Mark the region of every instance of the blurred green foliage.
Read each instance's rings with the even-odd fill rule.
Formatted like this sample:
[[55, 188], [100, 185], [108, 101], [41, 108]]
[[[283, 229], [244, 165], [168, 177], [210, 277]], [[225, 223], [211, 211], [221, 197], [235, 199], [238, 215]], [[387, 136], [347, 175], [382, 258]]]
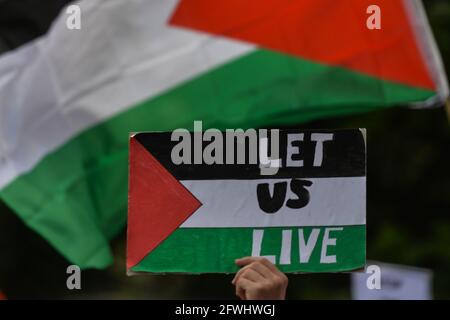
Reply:
[[[434, 294], [436, 298], [450, 298], [450, 139], [449, 120], [443, 108], [428, 110], [413, 110], [402, 107], [367, 114], [319, 121], [297, 126], [303, 128], [345, 128], [366, 127], [368, 134], [368, 150], [367, 259], [431, 268], [434, 273]], [[69, 263], [63, 258], [38, 235], [29, 229], [5, 206], [0, 203], [0, 288], [11, 298], [234, 298], [234, 290], [231, 284], [232, 275], [205, 275], [197, 276], [169, 275], [129, 277], [125, 276], [125, 231], [113, 243], [116, 263], [106, 271], [88, 270], [83, 272], [81, 292], [71, 292], [66, 289], [66, 268]], [[350, 298], [350, 280], [348, 274], [307, 274], [289, 276], [288, 298], [300, 298], [341, 299]], [[447, 68], [450, 75], [450, 0], [424, 0], [432, 27]]]

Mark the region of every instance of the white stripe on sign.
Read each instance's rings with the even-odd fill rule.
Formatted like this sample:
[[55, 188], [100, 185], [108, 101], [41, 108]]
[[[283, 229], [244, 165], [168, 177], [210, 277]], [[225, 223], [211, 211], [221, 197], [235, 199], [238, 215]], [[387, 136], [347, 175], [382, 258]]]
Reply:
[[252, 51], [254, 46], [177, 27], [170, 26], [166, 23], [179, 1], [173, 0], [155, 0], [151, 1], [135, 0], [86, 0], [78, 3], [82, 10], [82, 29], [78, 31], [66, 29], [66, 14], [62, 13], [46, 36], [16, 51], [3, 55], [0, 60], [0, 189], [17, 176], [31, 169], [43, 156], [59, 147], [78, 133], [140, 102], [158, 95], [212, 68]]
[[[273, 227], [296, 226], [329, 226], [362, 225], [366, 223], [365, 217], [366, 207], [366, 177], [343, 177], [338, 178], [318, 178], [304, 179], [312, 182], [311, 187], [306, 187], [310, 195], [310, 201], [305, 207], [298, 209], [291, 209], [286, 206], [286, 200], [298, 198], [289, 188], [290, 179], [244, 180], [193, 180], [180, 182], [203, 204], [196, 212], [182, 224], [180, 228], [249, 227]], [[257, 194], [257, 185], [263, 183], [272, 183], [287, 181], [287, 191], [283, 206], [277, 212], [269, 214], [260, 209]], [[271, 191], [273, 195], [273, 185]]]

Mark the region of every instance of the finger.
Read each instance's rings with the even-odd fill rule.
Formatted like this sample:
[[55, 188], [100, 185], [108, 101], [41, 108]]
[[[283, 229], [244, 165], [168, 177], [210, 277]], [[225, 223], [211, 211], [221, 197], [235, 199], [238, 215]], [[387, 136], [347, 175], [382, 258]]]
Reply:
[[262, 263], [273, 272], [277, 274], [279, 274], [281, 273], [274, 264], [267, 259], [268, 258], [260, 257], [253, 257], [249, 256], [251, 257], [245, 257], [238, 259], [235, 260], [235, 263], [239, 266], [244, 266], [252, 263], [253, 262], [259, 261]]
[[264, 278], [269, 279], [273, 279], [276, 275], [272, 270], [261, 261], [257, 261], [252, 263], [247, 267], [256, 271], [264, 277]]
[[245, 296], [245, 291], [240, 287], [236, 287], [236, 296], [240, 298], [241, 300], [245, 300], [246, 299]]
[[254, 257], [248, 256], [250, 257], [245, 257], [238, 259], [235, 260], [235, 262], [238, 266], [242, 266], [241, 267], [249, 264], [255, 261], [259, 257]]
[[256, 260], [250, 264], [245, 266], [239, 270], [232, 281], [232, 284], [236, 284], [235, 283], [247, 270], [251, 269], [260, 274], [259, 280], [269, 279], [273, 279], [275, 277], [270, 270], [270, 269], [263, 264], [259, 261]]
[[232, 284], [235, 284], [237, 280], [244, 271], [250, 267], [248, 266], [244, 266], [246, 267], [243, 267], [237, 272], [232, 281]]
[[284, 275], [274, 264], [267, 259], [265, 258], [263, 258], [259, 261], [263, 264], [274, 273], [280, 276], [283, 275]]
[[262, 282], [266, 280], [260, 273], [251, 268], [249, 268], [244, 272], [242, 273], [240, 277], [245, 279], [250, 280], [254, 282]]
[[236, 296], [240, 298], [241, 300], [245, 300], [245, 292], [243, 288], [239, 285], [235, 285], [235, 292]]
[[255, 284], [256, 283], [252, 281], [241, 277], [238, 282], [237, 280], [236, 286], [236, 290], [239, 294], [240, 298], [245, 300], [246, 298], [246, 291], [250, 290]]

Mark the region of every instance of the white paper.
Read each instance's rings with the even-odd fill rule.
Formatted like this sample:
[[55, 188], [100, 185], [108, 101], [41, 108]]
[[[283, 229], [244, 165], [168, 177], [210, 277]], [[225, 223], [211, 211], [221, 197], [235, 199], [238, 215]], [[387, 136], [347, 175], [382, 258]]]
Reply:
[[358, 273], [353, 273], [351, 278], [352, 286], [352, 298], [355, 300], [432, 300], [432, 274], [431, 270], [413, 267], [375, 262], [367, 262], [367, 266], [376, 265], [380, 267], [381, 285], [381, 289], [369, 289], [367, 285], [367, 280], [374, 273], [368, 273], [364, 272]]

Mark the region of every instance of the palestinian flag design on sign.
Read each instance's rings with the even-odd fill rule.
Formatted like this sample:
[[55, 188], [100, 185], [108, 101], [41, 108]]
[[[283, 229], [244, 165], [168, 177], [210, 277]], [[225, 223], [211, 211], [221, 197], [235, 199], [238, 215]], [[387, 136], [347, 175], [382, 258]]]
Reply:
[[[366, 189], [365, 166], [365, 132], [360, 130], [314, 131], [283, 130], [279, 132], [279, 157], [281, 165], [275, 175], [262, 175], [259, 163], [249, 164], [249, 138], [244, 144], [246, 164], [237, 164], [237, 150], [243, 145], [219, 132], [221, 141], [213, 153], [221, 152], [223, 159], [209, 165], [194, 156], [194, 150], [206, 153], [211, 151], [212, 142], [204, 141], [196, 133], [188, 133], [191, 159], [181, 164], [173, 164], [171, 155], [185, 141], [171, 140], [171, 133], [136, 133], [130, 139], [129, 174], [129, 194], [127, 268], [129, 272], [184, 272], [188, 273], [233, 272], [237, 270], [233, 260], [246, 256], [265, 256], [285, 272], [333, 272], [355, 270], [363, 267], [365, 263], [366, 223], [365, 217]], [[226, 164], [229, 152], [235, 164]], [[232, 152], [224, 146], [234, 142]], [[257, 139], [259, 152], [261, 152], [260, 135]]]

